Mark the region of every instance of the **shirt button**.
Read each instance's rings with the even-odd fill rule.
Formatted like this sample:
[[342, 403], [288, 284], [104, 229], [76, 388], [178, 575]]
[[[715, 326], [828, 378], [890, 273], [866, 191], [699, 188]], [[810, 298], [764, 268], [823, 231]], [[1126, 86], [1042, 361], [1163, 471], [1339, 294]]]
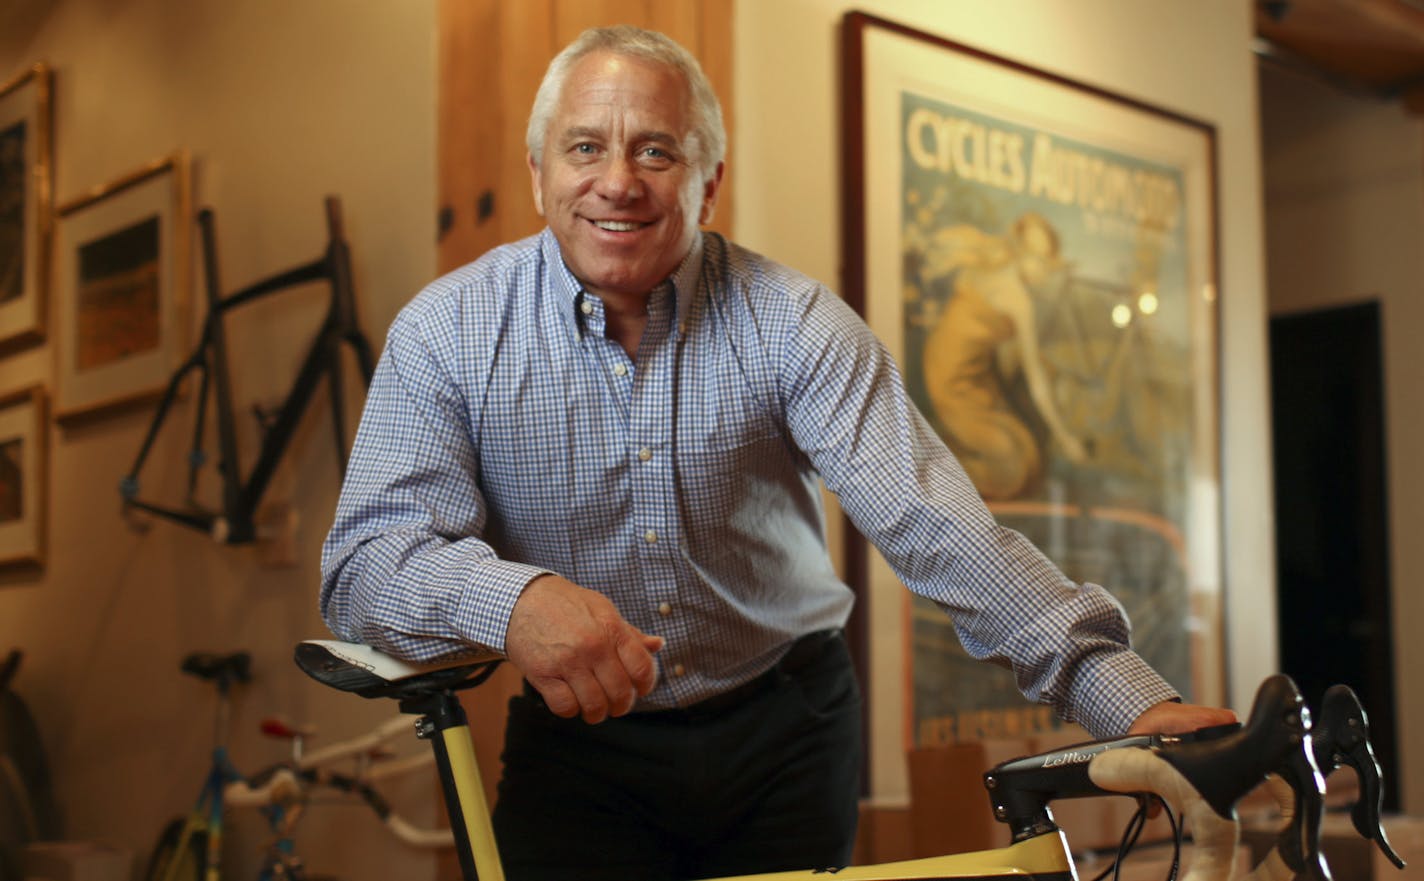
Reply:
[[645, 462], [649, 461], [652, 457], [652, 451], [646, 447], [639, 450], [637, 454], [639, 460]]
[[658, 613], [663, 616], [667, 616], [671, 614], [672, 608], [668, 602], [661, 602], [657, 609]]
[[644, 533], [644, 538], [646, 542], [651, 544], [656, 542], [658, 539], [657, 533], [653, 530], [649, 530]]
[[626, 365], [619, 363], [613, 367], [613, 373], [617, 376], [621, 377], [627, 374], [628, 371]]
[[580, 303], [580, 309], [583, 314], [588, 315], [592, 313], [594, 308], [592, 303], [586, 300], [585, 300]]
[[683, 665], [679, 663], [674, 666], [672, 671], [675, 677], [681, 677], [685, 675], [687, 671]]

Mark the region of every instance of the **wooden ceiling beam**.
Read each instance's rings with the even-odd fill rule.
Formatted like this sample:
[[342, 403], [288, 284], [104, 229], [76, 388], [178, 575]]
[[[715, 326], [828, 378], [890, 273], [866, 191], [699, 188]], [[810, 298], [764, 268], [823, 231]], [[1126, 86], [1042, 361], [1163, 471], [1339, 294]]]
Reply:
[[1424, 85], [1424, 8], [1408, 5], [1402, 0], [1256, 0], [1256, 33], [1274, 49], [1275, 59], [1288, 66], [1307, 67], [1338, 86], [1413, 106], [1420, 100], [1415, 93]]

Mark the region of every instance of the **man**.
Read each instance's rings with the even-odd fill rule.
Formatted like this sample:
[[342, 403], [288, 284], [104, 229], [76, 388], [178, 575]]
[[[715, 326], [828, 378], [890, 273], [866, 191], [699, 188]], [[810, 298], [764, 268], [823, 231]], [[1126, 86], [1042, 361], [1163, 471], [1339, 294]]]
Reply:
[[1131, 650], [1121, 608], [1099, 587], [1073, 585], [1019, 535], [995, 525], [964, 473], [907, 398], [896, 367], [860, 319], [824, 286], [698, 229], [711, 217], [722, 180], [725, 139], [716, 98], [691, 55], [662, 36], [627, 27], [586, 32], [551, 63], [532, 110], [527, 139], [534, 197], [549, 227], [539, 235], [495, 250], [426, 288], [395, 320], [376, 374], [324, 557], [323, 613], [337, 635], [418, 659], [484, 646], [505, 653], [529, 684], [511, 703], [495, 828], [510, 879], [676, 879], [846, 864], [853, 842], [860, 761], [859, 697], [841, 629], [853, 596], [834, 574], [824, 541], [819, 478], [908, 584], [949, 610], [972, 653], [1013, 668], [1025, 693], [1104, 736], [1134, 730], [1183, 730], [1233, 719], [1228, 711], [1188, 706]]

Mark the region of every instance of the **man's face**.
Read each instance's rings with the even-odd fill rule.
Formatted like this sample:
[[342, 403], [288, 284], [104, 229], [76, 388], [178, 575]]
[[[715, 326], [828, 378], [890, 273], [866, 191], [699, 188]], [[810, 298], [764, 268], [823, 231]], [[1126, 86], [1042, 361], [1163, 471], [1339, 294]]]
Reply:
[[692, 245], [699, 223], [710, 220], [721, 176], [720, 164], [708, 182], [696, 166], [688, 92], [679, 74], [669, 68], [625, 56], [597, 51], [581, 58], [571, 69], [545, 137], [542, 157], [529, 157], [535, 202], [559, 242], [566, 264], [586, 289], [596, 294], [646, 294], [673, 272]]

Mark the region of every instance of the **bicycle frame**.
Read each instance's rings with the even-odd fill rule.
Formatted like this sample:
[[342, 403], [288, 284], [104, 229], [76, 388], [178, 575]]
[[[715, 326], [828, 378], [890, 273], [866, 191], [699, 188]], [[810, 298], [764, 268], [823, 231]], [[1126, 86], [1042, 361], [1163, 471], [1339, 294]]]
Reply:
[[[306, 753], [298, 746], [302, 737], [283, 722], [273, 719], [263, 720], [264, 733], [293, 739], [293, 759], [256, 774], [253, 783], [230, 786], [226, 794], [230, 803], [236, 797], [242, 804], [264, 806], [280, 803], [295, 805], [299, 811], [319, 793], [338, 794], [358, 800], [370, 808], [387, 830], [404, 844], [417, 849], [453, 848], [455, 841], [450, 828], [419, 826], [406, 818], [388, 801], [377, 786], [384, 781], [416, 773], [428, 773], [436, 764], [436, 756], [428, 750], [397, 757], [385, 755], [386, 746], [397, 737], [408, 737], [415, 729], [415, 718], [407, 714], [399, 714], [364, 733]], [[349, 763], [354, 768], [348, 772], [336, 768]], [[297, 810], [288, 811], [288, 820], [294, 820]]]
[[[221, 877], [221, 862], [223, 830], [224, 790], [229, 784], [243, 779], [231, 760], [225, 744], [229, 712], [229, 692], [233, 684], [248, 681], [249, 659], [243, 652], [223, 658], [209, 655], [193, 655], [184, 659], [182, 670], [214, 684], [217, 692], [214, 719], [213, 747], [209, 767], [193, 806], [181, 819], [180, 830], [172, 843], [168, 861], [160, 873], [151, 876], [148, 881], [183, 881], [181, 870], [184, 855], [188, 854], [195, 836], [206, 836], [202, 874], [204, 881], [218, 881]], [[166, 830], [159, 846], [160, 851], [170, 835]]]
[[[466, 716], [454, 691], [481, 683], [492, 672], [499, 659], [478, 658], [455, 667], [420, 668], [395, 662], [364, 646], [316, 640], [297, 646], [297, 663], [304, 671], [326, 684], [369, 697], [395, 697], [403, 712], [421, 714], [416, 733], [432, 742], [463, 877], [469, 881], [505, 881]], [[1058, 832], [1015, 843], [1002, 849], [838, 870], [835, 877], [864, 881], [905, 881], [911, 879], [986, 877], [1011, 874], [1021, 878], [1026, 872], [1041, 881], [1077, 881], [1065, 836]], [[825, 878], [825, 868], [720, 879], [724, 881], [775, 881]], [[404, 670], [406, 677], [416, 673], [409, 683], [381, 679], [367, 671]]]
[[[221, 876], [222, 835], [223, 831], [223, 790], [227, 784], [242, 778], [229, 759], [225, 746], [217, 746], [213, 752], [211, 766], [195, 803], [184, 819], [182, 829], [172, 851], [176, 855], [186, 853], [195, 834], [206, 833], [204, 881], [218, 881]], [[169, 863], [160, 877], [151, 881], [180, 881], [179, 868], [182, 862], [174, 857]]]
[[[199, 653], [185, 657], [181, 670], [213, 684], [217, 691], [211, 759], [197, 797], [189, 811], [169, 824], [161, 837], [145, 876], [146, 881], [193, 881], [189, 871], [197, 869], [203, 881], [221, 880], [225, 814], [229, 807], [241, 805], [259, 807], [267, 821], [271, 834], [259, 878], [300, 878], [302, 865], [296, 856], [292, 832], [302, 807], [299, 788], [288, 781], [272, 779], [257, 787], [234, 766], [226, 745], [230, 707], [229, 695], [232, 684], [249, 681], [250, 658], [245, 651], [225, 656]], [[200, 866], [185, 861], [199, 847], [203, 853]], [[285, 770], [285, 766], [274, 766], [273, 770]]]
[[[188, 881], [181, 871], [181, 861], [177, 856], [188, 852], [192, 838], [200, 833], [206, 836], [203, 872], [203, 881], [220, 881], [224, 834], [224, 813], [233, 801], [227, 794], [235, 787], [246, 787], [246, 779], [234, 766], [224, 746], [218, 746], [213, 750], [211, 765], [199, 795], [192, 808], [182, 819], [181, 830], [173, 844], [174, 856], [160, 874], [150, 877], [147, 881]], [[253, 804], [259, 806], [267, 818], [272, 835], [259, 878], [278, 877], [273, 870], [275, 865], [282, 865], [289, 876], [291, 867], [299, 864], [292, 835], [292, 825], [299, 807], [291, 809], [264, 792]]]
[[[1047, 807], [1058, 798], [1153, 794], [1176, 805], [1193, 831], [1196, 856], [1187, 878], [1216, 881], [1230, 877], [1238, 836], [1235, 803], [1271, 775], [1278, 775], [1293, 788], [1296, 808], [1275, 849], [1250, 872], [1250, 881], [1280, 881], [1293, 876], [1329, 881], [1330, 872], [1319, 850], [1319, 810], [1325, 787], [1315, 762], [1309, 711], [1292, 681], [1277, 674], [1261, 684], [1247, 722], [1181, 735], [1142, 735], [1092, 742], [1002, 763], [984, 774], [995, 816], [1010, 825], [1014, 843], [1005, 848], [838, 869], [823, 867], [721, 878], [715, 881], [818, 881], [830, 872], [847, 881], [908, 881], [912, 879], [1031, 878], [1041, 881], [1077, 881], [1077, 870], [1065, 836]], [[314, 639], [297, 645], [296, 662], [304, 672], [326, 685], [367, 697], [397, 698], [403, 711], [423, 713], [419, 735], [432, 739], [465, 881], [504, 881], [465, 716], [454, 691], [480, 684], [500, 661], [485, 657], [422, 666], [396, 661], [366, 646]], [[1360, 829], [1393, 859], [1376, 812], [1367, 812]], [[1362, 773], [1379, 772], [1374, 762], [1356, 762], [1340, 754]], [[1364, 717], [1356, 705], [1345, 705], [1338, 715]], [[1368, 748], [1356, 747], [1355, 756], [1368, 755]]]
[[[210, 534], [217, 542], [233, 544], [253, 542], [258, 536], [254, 517], [270, 480], [323, 376], [328, 379], [339, 470], [344, 477], [346, 450], [341, 344], [352, 347], [364, 385], [369, 385], [374, 368], [373, 352], [357, 323], [348, 249], [343, 233], [339, 200], [329, 196], [325, 203], [329, 245], [320, 258], [223, 296], [218, 274], [213, 212], [206, 208], [197, 215], [204, 255], [207, 308], [200, 344], [170, 379], [132, 468], [119, 485], [125, 508], [135, 508]], [[244, 479], [241, 471], [224, 321], [229, 311], [281, 290], [320, 281], [329, 283], [328, 311], [280, 408], [264, 424], [265, 431], [255, 463]], [[189, 463], [187, 510], [140, 499], [140, 472], [187, 376], [197, 372], [200, 382]], [[210, 390], [216, 398], [216, 417], [222, 487], [222, 507], [220, 512], [205, 510], [194, 501], [198, 470], [207, 462], [202, 443]]]

